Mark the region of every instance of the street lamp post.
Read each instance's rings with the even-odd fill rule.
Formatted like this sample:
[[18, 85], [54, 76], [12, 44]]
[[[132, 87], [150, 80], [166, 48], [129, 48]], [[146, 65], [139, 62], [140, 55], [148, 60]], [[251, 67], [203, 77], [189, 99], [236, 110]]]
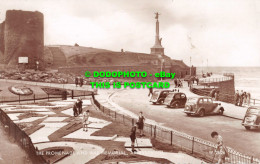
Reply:
[[[161, 62], [161, 71], [162, 73], [162, 69], [164, 61], [164, 60], [161, 53], [160, 55], [159, 53], [159, 57]], [[161, 80], [162, 82], [162, 78], [161, 76]]]

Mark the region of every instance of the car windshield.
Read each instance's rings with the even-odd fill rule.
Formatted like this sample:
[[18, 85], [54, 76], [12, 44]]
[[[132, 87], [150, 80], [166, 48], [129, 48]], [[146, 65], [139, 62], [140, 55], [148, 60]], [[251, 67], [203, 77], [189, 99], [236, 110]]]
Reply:
[[188, 102], [191, 102], [196, 103], [198, 99], [196, 98], [190, 98], [189, 97]]
[[254, 108], [250, 108], [252, 109], [248, 109], [247, 113], [252, 114], [260, 114], [260, 109]]

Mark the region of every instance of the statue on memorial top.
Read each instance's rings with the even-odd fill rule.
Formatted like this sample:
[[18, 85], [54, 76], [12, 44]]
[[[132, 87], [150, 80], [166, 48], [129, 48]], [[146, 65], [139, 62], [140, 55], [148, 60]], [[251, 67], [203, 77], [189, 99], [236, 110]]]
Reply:
[[157, 12], [156, 11], [155, 16], [156, 14], [155, 19], [158, 19], [160, 14]]

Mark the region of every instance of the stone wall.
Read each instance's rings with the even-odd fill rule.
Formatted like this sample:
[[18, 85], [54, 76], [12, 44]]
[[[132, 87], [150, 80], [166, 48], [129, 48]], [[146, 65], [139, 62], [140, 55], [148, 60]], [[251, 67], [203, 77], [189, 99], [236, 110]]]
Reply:
[[[4, 62], [7, 66], [12, 65], [18, 65], [18, 57], [28, 57], [29, 61], [28, 68], [34, 68], [37, 59], [42, 65], [43, 61], [44, 37], [44, 28], [43, 23], [44, 19], [42, 13], [36, 11], [36, 12], [16, 10], [9, 10], [6, 12], [6, 16], [4, 28]], [[1, 45], [2, 48], [2, 42]]]
[[191, 87], [191, 91], [196, 94], [204, 96], [210, 96], [211, 91], [214, 89], [218, 91], [219, 91], [219, 100], [224, 102], [233, 103], [234, 101], [235, 88], [234, 75], [224, 75], [225, 77], [229, 77], [228, 81], [227, 79], [222, 80], [222, 78], [216, 79], [216, 82], [213, 82], [199, 83], [199, 85], [203, 85], [205, 87], [203, 88], [199, 88], [194, 85], [194, 87]]
[[5, 23], [4, 22], [0, 24], [0, 64], [3, 64], [4, 62], [4, 55], [3, 57], [4, 53], [4, 25]]

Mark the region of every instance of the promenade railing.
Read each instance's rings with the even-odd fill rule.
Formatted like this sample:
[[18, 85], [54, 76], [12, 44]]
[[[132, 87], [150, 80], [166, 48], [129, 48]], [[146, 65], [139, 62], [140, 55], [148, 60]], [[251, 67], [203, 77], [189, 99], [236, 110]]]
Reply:
[[[0, 104], [7, 103], [15, 102], [19, 103], [24, 102], [28, 102], [28, 101], [36, 103], [37, 101], [41, 101], [45, 100], [46, 101], [63, 100], [65, 99], [64, 95], [57, 95], [51, 94], [45, 93], [47, 94], [40, 94], [22, 95], [13, 95], [9, 97], [5, 95], [0, 96]], [[83, 97], [92, 95], [92, 92], [90, 91], [84, 91], [74, 90], [70, 90], [67, 95], [66, 98], [72, 98]]]
[[[149, 137], [154, 138], [162, 142], [179, 147], [181, 150], [193, 154], [198, 157], [202, 158], [207, 161], [212, 162], [212, 161], [214, 157], [214, 152], [213, 152], [216, 148], [216, 144], [184, 133], [174, 130], [159, 126], [146, 123], [145, 123], [144, 127], [144, 131], [145, 135]], [[128, 126], [133, 126], [137, 121], [137, 119], [131, 117], [120, 113], [110, 109], [104, 106], [99, 102], [95, 99], [93, 99], [93, 101], [95, 105], [101, 112], [115, 120]], [[260, 160], [259, 159], [252, 156], [243, 154], [234, 150], [234, 149], [228, 147], [229, 157], [226, 162], [231, 163], [255, 164], [259, 164]], [[217, 162], [217, 158], [215, 158], [213, 162]]]
[[[32, 142], [30, 137], [13, 122], [5, 112], [1, 109], [0, 110], [0, 121], [3, 126], [7, 132], [9, 136], [10, 140], [12, 140], [15, 142], [26, 152], [33, 163], [41, 164], [45, 164], [49, 163], [43, 158], [43, 156], [37, 154], [37, 151], [34, 146]], [[26, 160], [25, 163], [27, 163]]]

